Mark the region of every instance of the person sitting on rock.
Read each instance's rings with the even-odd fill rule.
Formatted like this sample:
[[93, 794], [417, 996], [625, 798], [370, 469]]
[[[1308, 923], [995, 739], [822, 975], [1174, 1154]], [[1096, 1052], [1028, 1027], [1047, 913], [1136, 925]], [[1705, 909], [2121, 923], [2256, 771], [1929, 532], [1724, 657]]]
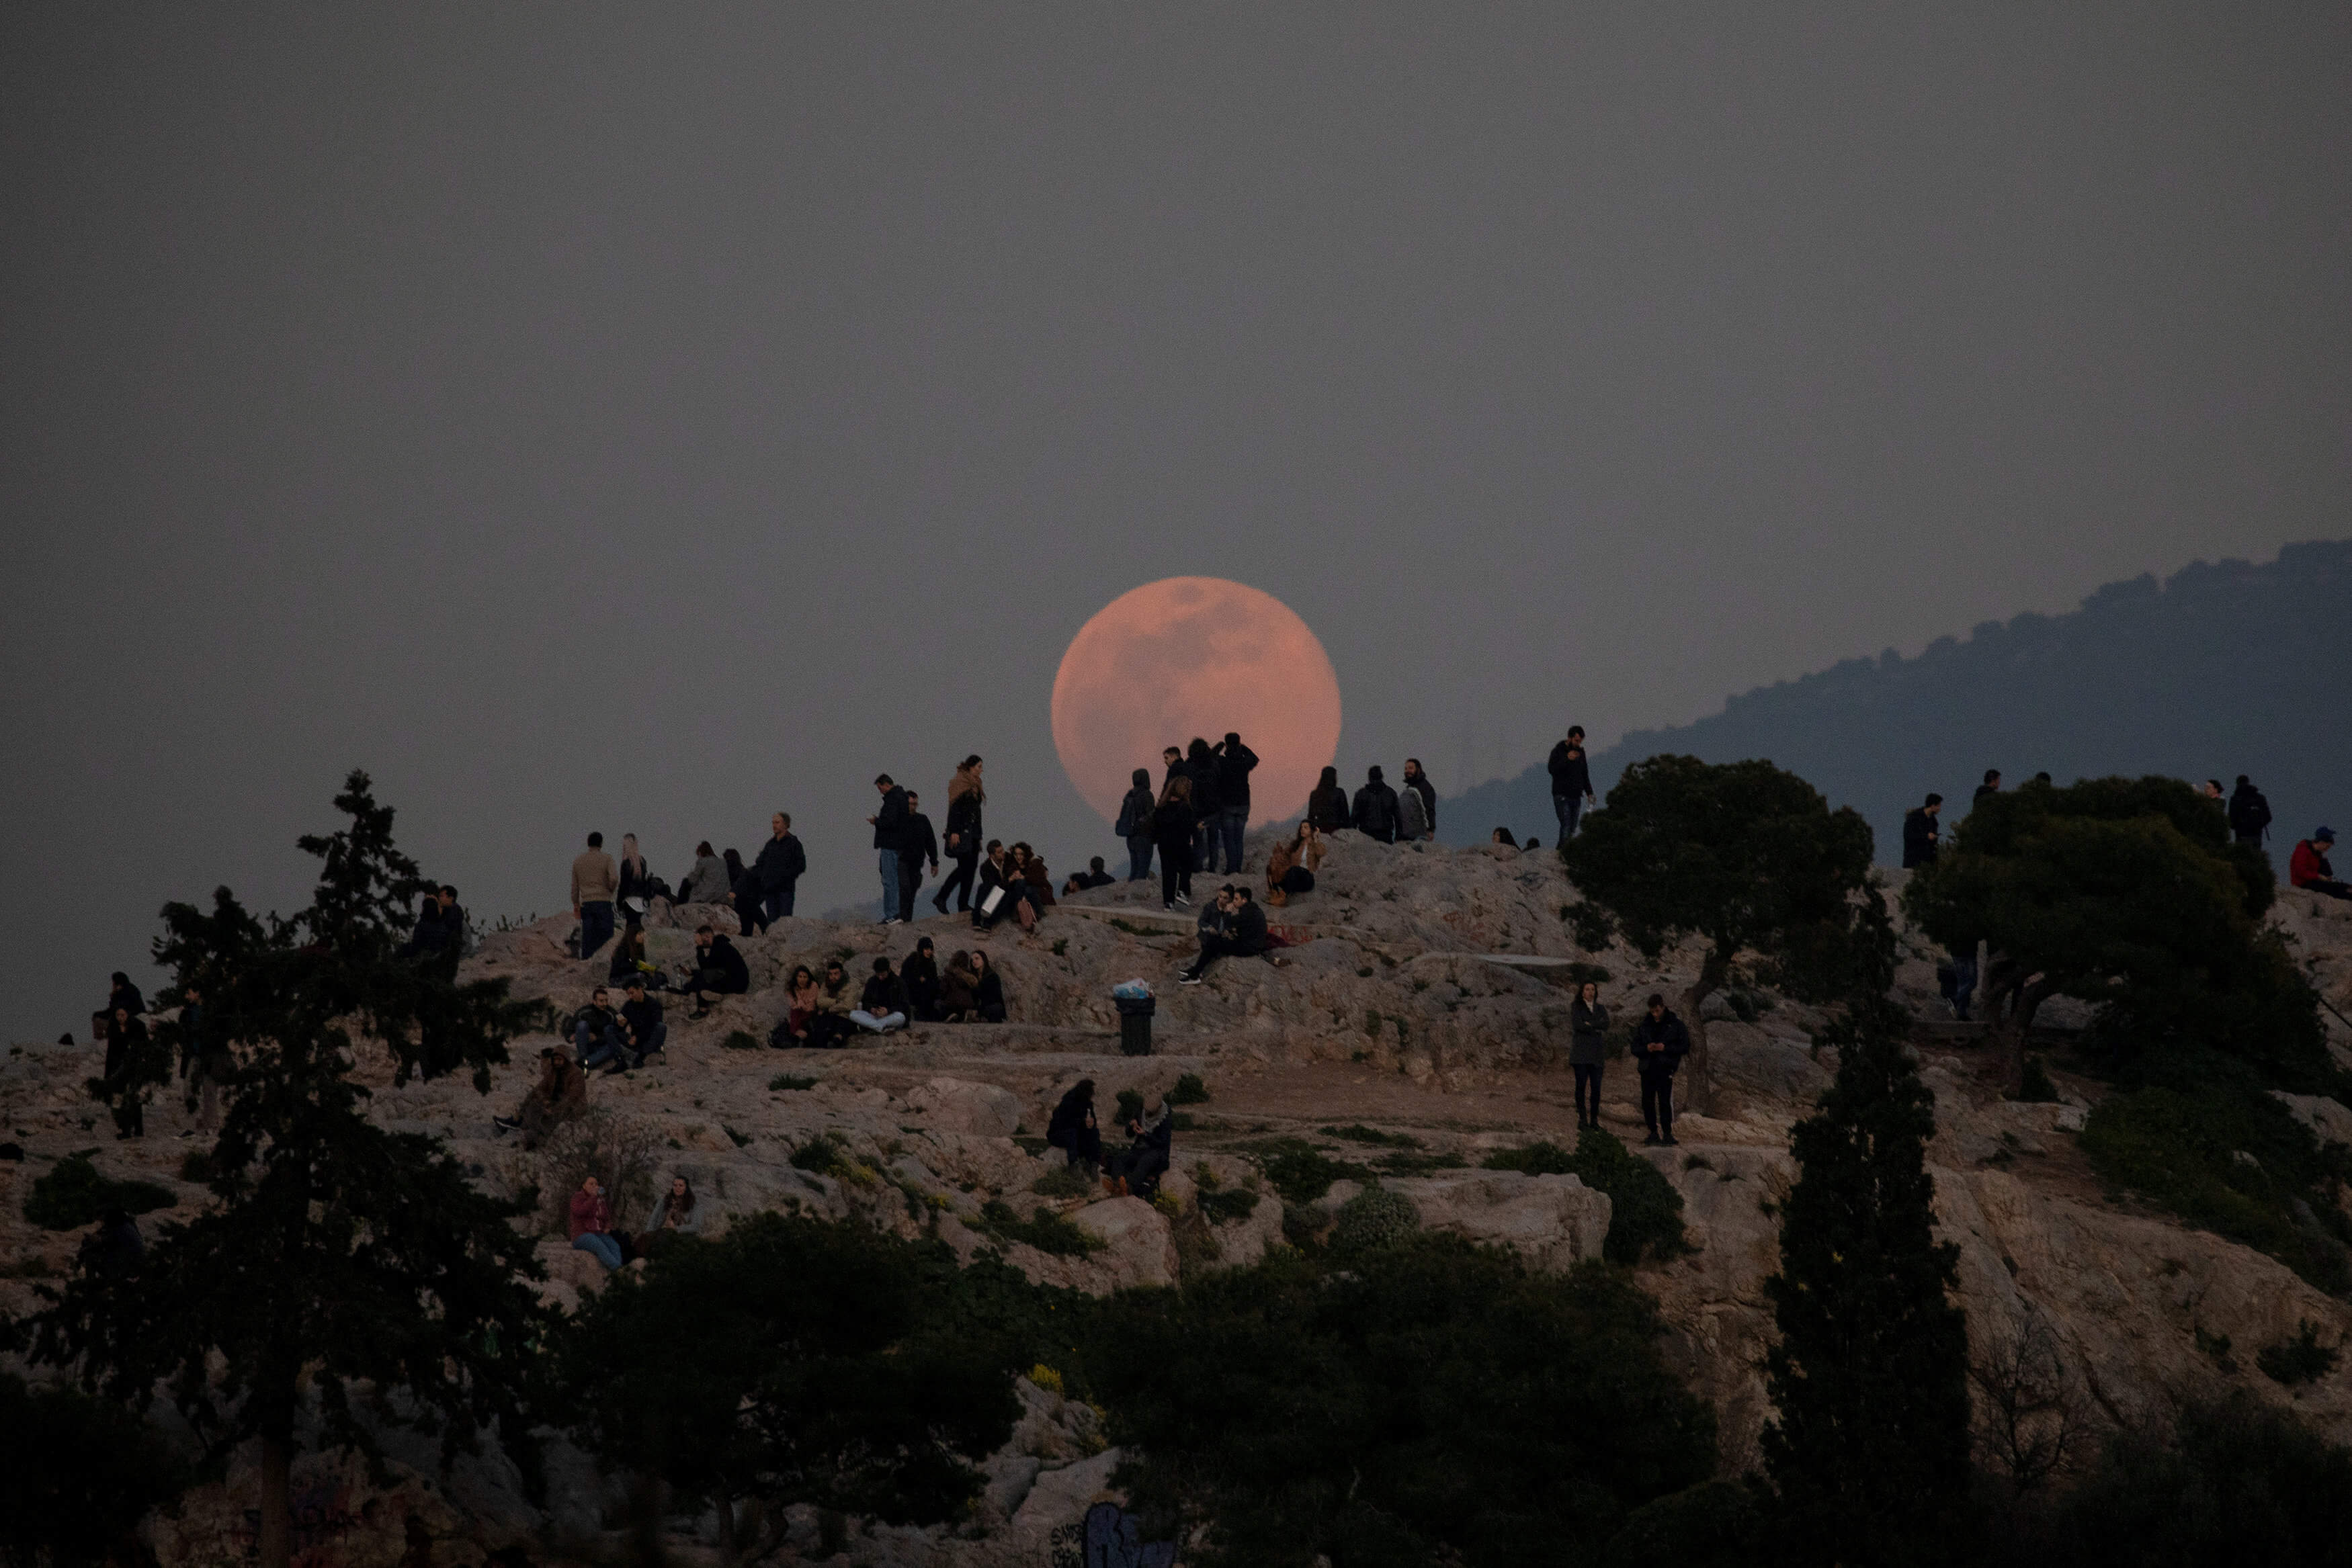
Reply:
[[2309, 839], [2297, 842], [2292, 852], [2290, 862], [2290, 882], [2294, 888], [2341, 900], [2352, 900], [2352, 885], [2335, 878], [2327, 852], [2336, 840], [2332, 829], [2323, 825]]
[[974, 1014], [979, 1021], [1001, 1023], [1007, 1021], [1008, 1010], [1000, 974], [984, 951], [975, 950], [971, 956], [974, 977]]
[[1635, 1025], [1633, 1050], [1640, 1077], [1643, 1114], [1649, 1132], [1644, 1145], [1675, 1146], [1673, 1131], [1673, 1079], [1691, 1043], [1685, 1023], [1667, 1009], [1663, 994], [1653, 993], [1648, 999], [1647, 1015]]
[[1086, 1166], [1091, 1176], [1099, 1169], [1102, 1162], [1101, 1142], [1094, 1108], [1095, 1084], [1092, 1079], [1082, 1079], [1061, 1097], [1051, 1117], [1045, 1137], [1048, 1145], [1066, 1151], [1066, 1167]]
[[1132, 1196], [1149, 1202], [1156, 1197], [1160, 1178], [1168, 1171], [1171, 1158], [1174, 1109], [1172, 1102], [1164, 1098], [1159, 1120], [1147, 1130], [1139, 1113], [1125, 1124], [1131, 1141], [1130, 1148], [1110, 1157], [1106, 1164], [1104, 1179], [1107, 1190], [1114, 1196]]
[[670, 1191], [664, 1197], [652, 1216], [652, 1228], [635, 1236], [633, 1249], [636, 1256], [650, 1258], [656, 1256], [680, 1239], [699, 1235], [702, 1216], [689, 1181], [682, 1175], [674, 1176]]
[[1506, 827], [1498, 826], [1492, 832], [1490, 842], [1496, 845], [1511, 849], [1516, 851], [1520, 847], [1512, 831]]
[[982, 865], [971, 912], [974, 928], [986, 931], [1008, 917], [1016, 919], [1024, 930], [1034, 929], [1037, 913], [1025, 895], [1025, 886], [1017, 868], [1008, 857], [1002, 841], [992, 840], [987, 844], [986, 857]]
[[593, 992], [590, 1004], [574, 1015], [572, 1035], [576, 1061], [583, 1066], [589, 1065], [589, 1057], [602, 1046], [607, 1030], [617, 1019], [612, 1005], [608, 987], [597, 986]]
[[1302, 819], [1291, 839], [1277, 842], [1270, 852], [1266, 869], [1267, 891], [1265, 902], [1269, 906], [1283, 907], [1292, 899], [1312, 891], [1316, 883], [1316, 873], [1325, 855], [1327, 847], [1320, 831], [1310, 819]]
[[746, 993], [750, 988], [748, 966], [739, 950], [709, 923], [698, 926], [694, 940], [697, 950], [697, 967], [680, 988], [694, 995], [696, 1005], [688, 1018], [698, 1020], [707, 1016], [719, 996]]
[[967, 1020], [976, 1013], [978, 977], [971, 965], [970, 953], [958, 949], [951, 956], [942, 976], [940, 1006], [942, 1021], [956, 1022]]
[[1012, 849], [1011, 857], [1019, 879], [1016, 890], [1022, 892], [1039, 916], [1056, 903], [1048, 868], [1041, 856], [1027, 842], [1017, 842]]
[[904, 986], [892, 970], [891, 963], [885, 956], [874, 958], [872, 977], [863, 985], [859, 1006], [847, 1016], [859, 1029], [880, 1035], [907, 1026], [909, 1004]]
[[940, 1003], [941, 988], [933, 942], [927, 936], [919, 939], [916, 948], [901, 964], [899, 974], [909, 1005], [909, 1016], [915, 1021], [940, 1022], [942, 1016]]
[[569, 1200], [568, 1223], [572, 1249], [589, 1253], [609, 1270], [618, 1270], [626, 1261], [620, 1241], [612, 1232], [612, 1212], [596, 1176], [585, 1176], [580, 1188]]
[[1074, 874], [1066, 880], [1061, 891], [1064, 897], [1109, 884], [1118, 880], [1106, 871], [1104, 857], [1097, 856], [1090, 859], [1088, 871]]
[[622, 904], [625, 924], [619, 938], [615, 943], [608, 968], [608, 983], [614, 985], [624, 985], [631, 976], [657, 972], [647, 958], [647, 941], [643, 924], [645, 911], [643, 900], [633, 898]]
[[634, 977], [626, 985], [626, 998], [620, 1010], [621, 1040], [632, 1067], [642, 1067], [649, 1056], [665, 1051], [667, 1030], [661, 1001], [648, 995], [644, 977]]
[[587, 1098], [585, 1075], [572, 1057], [552, 1045], [541, 1051], [541, 1079], [526, 1095], [514, 1117], [494, 1116], [494, 1125], [499, 1133], [520, 1131], [523, 1149], [534, 1150], [556, 1126], [584, 1113]]
[[659, 1004], [646, 997], [643, 977], [635, 977], [627, 984], [624, 1005], [604, 1026], [600, 1036], [593, 1040], [579, 1062], [583, 1070], [593, 1071], [603, 1066], [610, 1072], [619, 1072], [641, 1064], [643, 1053], [637, 1044], [636, 1026], [648, 1026], [666, 1034], [666, 1028], [661, 1025]]
[[708, 840], [697, 843], [692, 866], [680, 885], [678, 903], [725, 903], [731, 894], [732, 883], [729, 871]]
[[1265, 915], [1246, 887], [1228, 888], [1228, 913], [1223, 932], [1204, 936], [1199, 957], [1180, 977], [1181, 984], [1199, 985], [1208, 966], [1220, 956], [1263, 956], [1273, 949]]
[[788, 1000], [787, 1012], [771, 1033], [769, 1042], [773, 1049], [793, 1049], [808, 1044], [809, 1030], [817, 1010], [817, 983], [809, 967], [803, 965], [794, 967], [785, 988]]
[[858, 994], [851, 992], [845, 967], [839, 959], [830, 960], [816, 992], [816, 1013], [811, 1023], [808, 1043], [814, 1048], [832, 1049], [844, 1046], [857, 1030], [850, 1016], [857, 1009]]

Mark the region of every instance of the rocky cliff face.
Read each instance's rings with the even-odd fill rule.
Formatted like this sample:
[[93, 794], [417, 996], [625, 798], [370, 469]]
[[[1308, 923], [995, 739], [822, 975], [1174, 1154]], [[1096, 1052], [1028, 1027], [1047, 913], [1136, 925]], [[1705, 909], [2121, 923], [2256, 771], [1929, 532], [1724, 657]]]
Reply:
[[[568, 1307], [604, 1282], [600, 1266], [564, 1244], [557, 1199], [592, 1168], [621, 1190], [623, 1223], [641, 1220], [657, 1183], [687, 1175], [721, 1225], [761, 1209], [858, 1216], [903, 1234], [938, 1234], [964, 1257], [993, 1246], [1036, 1279], [1097, 1292], [1251, 1261], [1284, 1241], [1284, 1207], [1257, 1167], [1271, 1140], [1304, 1138], [1412, 1197], [1425, 1224], [1512, 1247], [1544, 1269], [1598, 1255], [1609, 1200], [1570, 1177], [1530, 1177], [1477, 1168], [1495, 1147], [1574, 1135], [1564, 1053], [1567, 961], [1599, 963], [1604, 1000], [1629, 1018], [1649, 990], [1688, 984], [1695, 955], [1580, 954], [1559, 915], [1574, 894], [1550, 854], [1378, 845], [1339, 834], [1317, 892], [1283, 912], [1286, 963], [1223, 960], [1197, 988], [1172, 983], [1192, 949], [1191, 924], [1124, 885], [1066, 900], [1030, 936], [930, 918], [910, 930], [798, 920], [744, 939], [755, 988], [698, 1023], [672, 1009], [669, 1049], [644, 1071], [593, 1080], [589, 1115], [528, 1153], [490, 1125], [526, 1092], [536, 1040], [523, 1040], [487, 1101], [463, 1083], [375, 1084], [374, 1113], [391, 1125], [441, 1134], [490, 1188], [541, 1187], [550, 1296]], [[2000, 1098], [1991, 1064], [1961, 1043], [1923, 1046], [1939, 1125], [1930, 1154], [1944, 1233], [1958, 1242], [1973, 1348], [1988, 1358], [2028, 1338], [2044, 1345], [2094, 1420], [2124, 1426], [2226, 1385], [2286, 1402], [2337, 1440], [2352, 1441], [2352, 1377], [2339, 1373], [2291, 1394], [2252, 1371], [2252, 1351], [2314, 1323], [2329, 1344], [2352, 1337], [2352, 1312], [2268, 1259], [2106, 1192], [2074, 1144], [2097, 1085], [2061, 1078], [2062, 1104], [2017, 1104]], [[1759, 1363], [1771, 1326], [1761, 1282], [1777, 1266], [1776, 1207], [1792, 1177], [1786, 1136], [1835, 1067], [1811, 1046], [1808, 1010], [1762, 996], [1710, 1024], [1717, 1092], [1709, 1115], [1685, 1118], [1680, 1149], [1646, 1151], [1683, 1195], [1693, 1252], [1641, 1272], [1663, 1305], [1674, 1361], [1720, 1411], [1727, 1469], [1746, 1468], [1766, 1415]], [[548, 1511], [530, 1509], [499, 1465], [478, 1464], [445, 1481], [414, 1454], [394, 1497], [332, 1460], [302, 1472], [320, 1510], [312, 1563], [397, 1559], [413, 1517], [442, 1563], [476, 1562], [502, 1541], [548, 1529], [587, 1547], [614, 1515], [620, 1496], [580, 1455], [558, 1450]], [[177, 1178], [186, 1121], [173, 1094], [151, 1106], [146, 1141], [117, 1144], [79, 1086], [95, 1069], [94, 1048], [18, 1046], [0, 1067], [0, 1124], [28, 1156], [0, 1170], [0, 1309], [28, 1311], [33, 1281], [67, 1270], [78, 1236], [33, 1230], [21, 1214], [29, 1182], [62, 1155], [97, 1145], [100, 1169], [171, 1186], [187, 1213], [207, 1195]], [[784, 1010], [781, 981], [796, 963], [902, 956], [928, 934], [940, 953], [984, 946], [1004, 976], [1013, 1023], [926, 1026], [831, 1053], [754, 1048]], [[1029, 1416], [991, 1466], [987, 1503], [961, 1531], [866, 1532], [853, 1561], [1033, 1563], [1105, 1488], [1112, 1463], [1090, 1410], [1024, 1383]], [[1036, 1191], [1062, 1165], [1039, 1141], [1054, 1102], [1079, 1076], [1157, 1101], [1189, 1073], [1211, 1096], [1190, 1108], [1160, 1201]], [[604, 967], [564, 956], [565, 922], [489, 936], [467, 967], [568, 1010], [584, 1002]], [[2278, 915], [2333, 1005], [2352, 1013], [2352, 908], [2287, 894]], [[238, 1531], [250, 1478], [236, 1471], [152, 1537], [165, 1563], [210, 1563]], [[1097, 1244], [1087, 1256], [1048, 1255], [992, 1234], [989, 1203], [1064, 1213]], [[1135, 977], [1160, 992], [1153, 1055], [1120, 1056], [1109, 988]], [[691, 906], [661, 914], [650, 936], [656, 960], [683, 959], [695, 925], [727, 913]], [[1633, 1075], [1621, 1065], [1607, 1075], [1605, 1121], [1632, 1143], [1640, 1134]], [[1905, 964], [1899, 988], [1924, 1019], [1940, 1011], [1925, 948]], [[2326, 1135], [2352, 1138], [2352, 1112], [2325, 1101], [2299, 1108]], [[1290, 1222], [1320, 1226], [1356, 1187], [1345, 1180]], [[1255, 1194], [1208, 1218], [1202, 1190]]]

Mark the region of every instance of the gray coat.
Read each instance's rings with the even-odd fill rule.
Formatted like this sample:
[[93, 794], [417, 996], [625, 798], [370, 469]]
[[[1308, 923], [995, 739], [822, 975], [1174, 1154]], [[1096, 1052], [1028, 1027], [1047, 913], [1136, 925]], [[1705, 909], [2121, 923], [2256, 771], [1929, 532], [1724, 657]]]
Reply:
[[1399, 841], [1416, 841], [1423, 839], [1432, 831], [1427, 810], [1420, 792], [1409, 786], [1398, 791]]
[[703, 856], [697, 859], [680, 888], [680, 902], [724, 902], [730, 894], [725, 867], [717, 856]]
[[1605, 1060], [1605, 1038], [1609, 1024], [1608, 1009], [1597, 1003], [1588, 1008], [1580, 997], [1572, 1001], [1570, 1014], [1572, 1036], [1569, 1058], [1570, 1065], [1600, 1066]]

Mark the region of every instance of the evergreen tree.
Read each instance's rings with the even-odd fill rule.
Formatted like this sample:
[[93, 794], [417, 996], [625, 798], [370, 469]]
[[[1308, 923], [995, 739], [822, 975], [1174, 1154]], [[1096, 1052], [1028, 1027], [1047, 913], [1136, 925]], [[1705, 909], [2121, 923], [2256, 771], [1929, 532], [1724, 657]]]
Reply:
[[1767, 1281], [1780, 1339], [1767, 1355], [1768, 1385], [1779, 1416], [1762, 1440], [1793, 1560], [1850, 1567], [1957, 1561], [1969, 1538], [1969, 1444], [1965, 1313], [1952, 1300], [1958, 1247], [1933, 1240], [1933, 1184], [1924, 1166], [1924, 1145], [1933, 1131], [1933, 1101], [1900, 1040], [1901, 1016], [1883, 1004], [1864, 1003], [1840, 1032], [1840, 1071], [1815, 1113], [1795, 1126], [1790, 1145], [1802, 1173], [1784, 1204], [1780, 1270]]
[[161, 1385], [216, 1455], [248, 1438], [260, 1439], [262, 1568], [285, 1568], [289, 1553], [289, 1471], [308, 1381], [325, 1447], [378, 1456], [373, 1429], [392, 1423], [440, 1436], [445, 1460], [474, 1447], [486, 1428], [528, 1465], [535, 1349], [549, 1321], [527, 1279], [540, 1274], [528, 1239], [509, 1222], [523, 1209], [483, 1196], [436, 1139], [383, 1130], [365, 1118], [366, 1090], [349, 1076], [361, 1051], [388, 1051], [397, 1082], [419, 1067], [426, 1038], [449, 1065], [472, 1067], [478, 1091], [540, 1009], [506, 999], [504, 980], [456, 986], [446, 965], [424, 965], [400, 953], [400, 936], [424, 880], [392, 843], [393, 810], [374, 802], [366, 775], [354, 771], [334, 803], [349, 821], [341, 832], [299, 841], [322, 864], [312, 904], [290, 919], [253, 916], [223, 887], [211, 912], [168, 904], [156, 958], [204, 996], [207, 1032], [236, 1061], [223, 1126], [213, 1152], [215, 1207], [190, 1224], [166, 1226], [132, 1281], [76, 1280], [30, 1324], [35, 1358], [77, 1367], [83, 1386], [143, 1409]]

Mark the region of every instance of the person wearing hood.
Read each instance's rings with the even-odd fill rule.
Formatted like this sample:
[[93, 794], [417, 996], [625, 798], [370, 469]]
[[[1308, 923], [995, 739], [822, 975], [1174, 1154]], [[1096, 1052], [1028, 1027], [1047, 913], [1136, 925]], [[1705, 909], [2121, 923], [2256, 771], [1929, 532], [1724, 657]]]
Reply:
[[1163, 909], [1172, 911], [1180, 904], [1191, 907], [1192, 848], [1197, 818], [1192, 803], [1192, 779], [1180, 771], [1170, 778], [1151, 815], [1151, 834], [1160, 855]]
[[1237, 732], [1228, 732], [1211, 755], [1217, 777], [1219, 808], [1213, 825], [1213, 845], [1222, 852], [1223, 875], [1238, 874], [1244, 862], [1246, 830], [1252, 804], [1249, 775], [1260, 762], [1255, 753], [1244, 745]]
[[1129, 882], [1149, 879], [1154, 845], [1151, 830], [1151, 818], [1156, 802], [1147, 768], [1133, 769], [1130, 789], [1123, 798], [1115, 830], [1127, 842], [1130, 857]]
[[2336, 838], [2332, 829], [2323, 825], [2308, 839], [2296, 843], [2290, 858], [2290, 881], [2293, 887], [2341, 900], [2352, 900], [2352, 886], [2335, 877], [2328, 855]]
[[1348, 794], [1339, 781], [1336, 767], [1327, 766], [1322, 768], [1318, 785], [1310, 794], [1306, 817], [1320, 834], [1349, 828], [1352, 823]]
[[1197, 819], [1191, 863], [1195, 873], [1212, 870], [1212, 841], [1214, 821], [1222, 809], [1222, 785], [1217, 760], [1205, 737], [1195, 737], [1188, 745], [1183, 764], [1184, 772], [1192, 781], [1191, 801]]
[[792, 820], [789, 814], [779, 812], [772, 814], [772, 837], [761, 848], [753, 865], [762, 903], [762, 926], [793, 915], [797, 879], [806, 872], [807, 862], [803, 846], [791, 831]]
[[1563, 739], [1553, 747], [1546, 763], [1559, 831], [1558, 842], [1564, 847], [1574, 835], [1583, 810], [1595, 801], [1585, 746], [1585, 733], [1581, 726], [1571, 726]]
[[1392, 844], [1396, 841], [1400, 812], [1400, 803], [1397, 792], [1384, 782], [1383, 770], [1378, 764], [1368, 768], [1367, 783], [1356, 792], [1352, 807], [1350, 825], [1377, 841]]
[[680, 903], [719, 903], [732, 896], [733, 880], [729, 869], [717, 856], [709, 841], [698, 842], [692, 866], [680, 889]]
[[933, 941], [926, 936], [919, 939], [915, 949], [901, 964], [899, 975], [907, 994], [911, 1018], [916, 1021], [940, 1022], [943, 1015], [940, 1004], [942, 989]]
[[958, 767], [950, 786], [942, 846], [943, 856], [954, 867], [932, 900], [939, 914], [947, 915], [949, 894], [954, 892], [958, 914], [970, 910], [979, 862], [983, 851], [982, 814], [985, 797], [982, 782], [983, 758], [973, 753]]
[[2239, 775], [2227, 806], [2228, 822], [2237, 842], [2260, 846], [2265, 839], [2273, 816], [2265, 798], [2246, 775]]

